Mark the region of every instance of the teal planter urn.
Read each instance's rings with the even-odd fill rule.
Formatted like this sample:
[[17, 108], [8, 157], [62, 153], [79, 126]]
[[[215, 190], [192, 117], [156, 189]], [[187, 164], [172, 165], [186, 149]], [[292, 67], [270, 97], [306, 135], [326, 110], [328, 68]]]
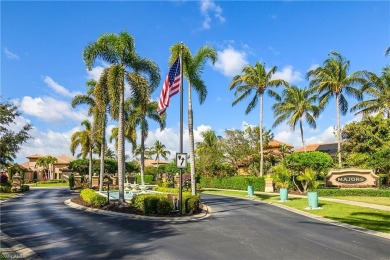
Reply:
[[280, 188], [279, 192], [280, 196], [280, 201], [283, 202], [287, 201], [288, 199], [288, 188]]
[[254, 196], [254, 187], [252, 186], [248, 186], [247, 192], [248, 190], [248, 196], [251, 196], [249, 197]]
[[307, 195], [308, 200], [308, 204], [309, 208], [314, 209], [318, 208], [318, 193], [316, 192], [308, 192]]

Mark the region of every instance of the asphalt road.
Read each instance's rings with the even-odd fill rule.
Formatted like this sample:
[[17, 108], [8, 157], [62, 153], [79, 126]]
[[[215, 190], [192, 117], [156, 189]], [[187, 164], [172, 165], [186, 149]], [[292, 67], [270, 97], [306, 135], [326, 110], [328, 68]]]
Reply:
[[290, 212], [274, 206], [251, 200], [206, 195], [202, 195], [202, 201], [213, 209], [209, 217], [201, 220], [182, 222], [161, 221], [95, 214], [71, 208], [65, 205], [64, 201], [75, 195], [66, 189], [34, 189], [24, 196], [7, 201], [1, 205], [1, 230], [31, 249], [44, 259], [301, 259], [390, 259], [390, 240], [331, 225]]

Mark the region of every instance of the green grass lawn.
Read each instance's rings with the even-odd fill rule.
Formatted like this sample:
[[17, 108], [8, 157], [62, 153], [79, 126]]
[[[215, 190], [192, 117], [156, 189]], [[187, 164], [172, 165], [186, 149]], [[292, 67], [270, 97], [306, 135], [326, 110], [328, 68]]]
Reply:
[[[306, 198], [289, 198], [289, 202], [279, 202], [279, 195], [255, 194], [254, 198], [265, 202], [282, 204], [288, 207], [307, 212], [311, 214], [323, 217], [345, 223], [369, 229], [386, 233], [390, 233], [390, 212], [368, 208], [333, 202], [323, 201], [319, 197], [319, 206], [323, 209], [317, 210], [306, 210], [305, 208], [309, 206]], [[209, 194], [242, 197], [247, 197], [247, 191], [231, 191], [211, 190], [207, 190], [202, 193]], [[371, 202], [373, 202], [373, 198], [371, 198]], [[376, 204], [376, 197], [375, 202]]]
[[333, 196], [327, 198], [333, 198], [347, 200], [361, 202], [377, 204], [381, 205], [390, 206], [390, 197], [372, 197], [354, 196]]
[[38, 182], [35, 184], [29, 185], [32, 187], [69, 187], [69, 184], [67, 183], [44, 183]]
[[0, 200], [3, 200], [8, 198], [17, 196], [19, 194], [17, 193], [0, 193]]

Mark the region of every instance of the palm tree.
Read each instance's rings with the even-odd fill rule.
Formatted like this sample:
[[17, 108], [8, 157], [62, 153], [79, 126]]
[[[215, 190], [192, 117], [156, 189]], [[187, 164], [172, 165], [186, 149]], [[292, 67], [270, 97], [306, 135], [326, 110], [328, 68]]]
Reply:
[[386, 56], [390, 55], [390, 46], [386, 49], [385, 53], [385, 57]]
[[313, 95], [313, 90], [305, 88], [301, 89], [293, 85], [285, 88], [282, 93], [282, 100], [274, 104], [273, 107], [275, 119], [273, 126], [274, 127], [287, 120], [288, 123], [294, 132], [296, 125], [299, 120], [299, 124], [302, 144], [306, 153], [306, 148], [304, 139], [303, 128], [303, 119], [307, 122], [309, 126], [315, 129], [316, 125], [315, 118], [319, 117], [320, 110], [318, 106], [312, 103], [316, 102], [317, 95]]
[[169, 152], [171, 151], [166, 150], [166, 146], [158, 140], [156, 140], [153, 147], [151, 147], [151, 149], [149, 153], [151, 156], [156, 155], [155, 158], [155, 159], [157, 162], [157, 168], [159, 165], [160, 156], [166, 160], [168, 160], [168, 155], [172, 154]]
[[259, 125], [260, 133], [259, 131], [260, 143], [260, 176], [263, 176], [264, 153], [263, 150], [263, 96], [267, 89], [268, 89], [267, 93], [271, 96], [279, 100], [279, 95], [268, 87], [277, 87], [283, 85], [288, 86], [288, 82], [284, 80], [280, 79], [272, 79], [273, 74], [277, 71], [276, 65], [266, 72], [265, 64], [256, 62], [255, 66], [246, 65], [242, 70], [242, 75], [236, 75], [233, 80], [229, 86], [229, 90], [236, 89], [235, 94], [236, 99], [232, 103], [233, 106], [240, 102], [248, 96], [254, 91], [254, 96], [248, 105], [245, 112], [247, 114], [253, 110], [257, 104], [260, 97], [260, 116]]
[[[85, 104], [89, 106], [88, 113], [89, 116], [93, 116], [93, 125], [91, 133], [91, 138], [96, 144], [100, 151], [100, 174], [99, 191], [102, 191], [103, 187], [104, 164], [104, 160], [106, 141], [105, 137], [107, 120], [107, 115], [106, 115], [109, 104], [109, 98], [107, 93], [105, 90], [107, 85], [108, 75], [107, 69], [105, 69], [102, 74], [99, 81], [97, 82], [94, 80], [90, 80], [86, 83], [89, 88], [86, 95], [78, 95], [74, 97], [71, 104], [73, 108], [81, 104]], [[90, 181], [90, 188], [92, 184]]]
[[382, 71], [382, 75], [379, 77], [374, 73], [367, 71], [360, 72], [367, 81], [362, 86], [361, 91], [367, 94], [371, 99], [361, 101], [351, 108], [351, 112], [358, 111], [354, 114], [363, 114], [364, 117], [372, 113], [377, 113], [385, 118], [390, 118], [390, 67], [386, 66]]
[[49, 174], [49, 164], [47, 158], [48, 157], [39, 157], [36, 162], [36, 165], [42, 167], [44, 172], [44, 177], [46, 180], [50, 179]]
[[55, 164], [58, 160], [57, 158], [49, 155], [49, 156], [46, 157], [46, 163], [48, 164], [49, 174], [49, 179], [52, 180], [54, 179], [54, 173], [55, 175], [54, 168], [54, 162]]
[[[156, 70], [156, 65], [147, 59], [141, 58], [136, 54], [134, 40], [132, 36], [126, 32], [121, 32], [119, 35], [110, 33], [101, 35], [96, 42], [90, 43], [84, 50], [83, 55], [84, 61], [88, 69], [91, 70], [96, 60], [101, 59], [109, 64], [109, 68], [107, 68], [107, 90], [112, 104], [110, 112], [118, 122], [118, 171], [119, 193], [119, 202], [124, 203], [124, 190], [125, 164], [124, 129], [124, 119], [123, 115], [125, 95], [124, 97], [125, 81], [127, 81], [130, 71], [135, 70], [138, 72], [148, 72]], [[152, 82], [159, 82], [160, 78], [152, 74], [151, 79]]]
[[171, 54], [170, 63], [172, 64], [179, 57], [182, 46], [183, 48], [183, 75], [187, 78], [188, 84], [188, 122], [190, 150], [190, 160], [191, 182], [192, 195], [196, 195], [195, 168], [194, 145], [193, 122], [192, 93], [192, 86], [198, 94], [200, 104], [203, 104], [207, 96], [207, 88], [204, 82], [201, 77], [206, 62], [210, 59], [213, 65], [217, 59], [217, 52], [212, 48], [208, 46], [201, 47], [193, 57], [190, 51], [187, 47], [181, 44], [176, 44], [171, 47]]
[[203, 141], [197, 143], [197, 151], [201, 152], [212, 151], [215, 149], [216, 149], [218, 140], [216, 133], [212, 130], [211, 129], [201, 132], [201, 136], [203, 139]]
[[105, 150], [105, 157], [109, 159], [116, 159], [116, 157], [115, 153], [112, 149], [108, 148], [109, 149]]
[[144, 185], [144, 173], [145, 143], [146, 138], [147, 140], [149, 125], [147, 119], [148, 118], [159, 123], [161, 130], [165, 128], [166, 120], [165, 115], [160, 117], [157, 111], [158, 102], [151, 100], [151, 94], [157, 87], [157, 85], [151, 85], [146, 78], [139, 74], [135, 73], [129, 76], [129, 81], [133, 88], [134, 89], [133, 96], [135, 108], [134, 118], [135, 120], [135, 125], [139, 125], [141, 129], [141, 142], [140, 146], [141, 150], [141, 185]]
[[81, 124], [85, 126], [85, 130], [73, 133], [71, 137], [71, 143], [70, 150], [73, 155], [74, 155], [76, 148], [80, 145], [81, 149], [82, 158], [86, 158], [87, 155], [89, 155], [89, 182], [91, 186], [92, 180], [92, 159], [93, 145], [93, 141], [91, 137], [92, 125], [88, 120], [84, 120]]
[[336, 100], [337, 128], [338, 150], [338, 159], [339, 167], [342, 168], [341, 153], [341, 137], [340, 114], [345, 115], [348, 110], [348, 103], [343, 93], [350, 95], [360, 100], [361, 96], [360, 91], [353, 86], [357, 84], [363, 84], [364, 80], [355, 73], [355, 74], [348, 75], [348, 71], [350, 66], [350, 62], [337, 52], [331, 51], [329, 54], [329, 58], [324, 61], [324, 66], [308, 71], [307, 75], [310, 79], [310, 86], [316, 88], [319, 94], [319, 108], [322, 110], [333, 96]]

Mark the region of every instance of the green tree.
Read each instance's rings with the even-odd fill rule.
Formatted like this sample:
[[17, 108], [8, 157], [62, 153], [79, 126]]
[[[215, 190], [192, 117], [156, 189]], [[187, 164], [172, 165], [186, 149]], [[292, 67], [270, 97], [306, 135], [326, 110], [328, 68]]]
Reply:
[[367, 71], [363, 71], [359, 73], [367, 80], [362, 86], [361, 91], [369, 97], [369, 99], [364, 100], [358, 103], [351, 108], [351, 112], [356, 112], [356, 114], [361, 114], [365, 117], [369, 116], [370, 114], [377, 113], [385, 118], [390, 118], [390, 67], [388, 66], [382, 70], [382, 75], [379, 77], [374, 73]]
[[116, 157], [115, 153], [112, 149], [108, 148], [105, 152], [105, 158], [110, 159], [116, 159]]
[[192, 195], [196, 195], [195, 167], [195, 158], [194, 154], [195, 150], [193, 128], [193, 119], [192, 96], [192, 87], [197, 92], [199, 99], [200, 104], [203, 104], [207, 96], [207, 88], [204, 82], [201, 77], [203, 71], [206, 63], [209, 59], [214, 65], [217, 59], [217, 52], [212, 48], [208, 46], [202, 46], [193, 56], [187, 46], [180, 44], [176, 44], [171, 47], [171, 54], [170, 63], [173, 64], [175, 60], [179, 57], [182, 46], [183, 46], [183, 75], [187, 78], [188, 86], [188, 118], [189, 140], [190, 148], [189, 146], [190, 158], [191, 180], [191, 185]]
[[383, 148], [372, 154], [369, 159], [369, 165], [374, 169], [376, 174], [380, 173], [389, 175], [388, 176], [388, 181], [390, 178], [390, 148], [386, 147], [388, 148]]
[[153, 147], [151, 147], [151, 149], [149, 153], [151, 156], [155, 155], [155, 159], [157, 162], [157, 167], [159, 167], [159, 165], [160, 157], [165, 158], [163, 159], [168, 160], [168, 155], [172, 154], [171, 153], [170, 151], [166, 150], [166, 146], [158, 140], [156, 140]]
[[[128, 77], [131, 72], [138, 71], [136, 72], [152, 71], [155, 64], [149, 60], [139, 57], [135, 50], [134, 38], [126, 32], [123, 32], [118, 35], [109, 33], [101, 35], [96, 42], [90, 43], [84, 50], [83, 55], [84, 61], [88, 69], [91, 70], [96, 60], [100, 59], [108, 63], [109, 67], [107, 70], [107, 89], [112, 105], [110, 112], [118, 122], [118, 171], [119, 193], [119, 202], [124, 203], [124, 188], [125, 164], [124, 129], [124, 121], [123, 117], [124, 105], [124, 100], [125, 80], [128, 81]], [[159, 78], [152, 78], [152, 82], [157, 82], [161, 79]]]
[[210, 129], [205, 131], [201, 132], [201, 136], [204, 140], [202, 142], [198, 142], [196, 146], [197, 161], [199, 162], [199, 169], [207, 176], [211, 176], [220, 175], [220, 173], [223, 169], [223, 153], [221, 147], [221, 143], [216, 134], [213, 130]]
[[76, 148], [79, 146], [81, 147], [81, 152], [82, 158], [86, 158], [87, 155], [89, 155], [89, 184], [91, 188], [92, 180], [92, 157], [93, 145], [93, 141], [91, 137], [92, 125], [88, 120], [84, 120], [81, 124], [85, 127], [85, 129], [81, 131], [76, 132], [72, 134], [71, 139], [70, 151], [74, 156]]
[[348, 73], [350, 66], [350, 62], [337, 52], [331, 51], [329, 54], [329, 58], [324, 61], [324, 65], [312, 70], [307, 73], [308, 78], [310, 78], [310, 86], [316, 88], [319, 94], [319, 106], [322, 110], [333, 96], [336, 100], [337, 129], [338, 149], [338, 164], [340, 168], [342, 167], [341, 150], [341, 138], [340, 115], [345, 115], [348, 110], [348, 103], [343, 93], [350, 95], [360, 100], [361, 98], [361, 94], [359, 90], [354, 87], [354, 85], [364, 83], [364, 80], [356, 73], [348, 75]]
[[141, 152], [141, 184], [144, 185], [145, 184], [144, 177], [144, 172], [145, 164], [144, 166], [145, 150], [145, 140], [147, 139], [149, 130], [149, 124], [147, 119], [149, 119], [159, 123], [161, 130], [165, 128], [166, 120], [165, 115], [160, 117], [157, 111], [158, 102], [151, 100], [151, 93], [156, 89], [157, 85], [152, 82], [149, 83], [147, 79], [138, 74], [133, 74], [129, 76], [129, 81], [132, 85], [134, 89], [133, 95], [135, 107], [134, 120], [135, 118], [135, 125], [139, 125], [141, 130], [141, 146], [140, 144]]
[[271, 79], [277, 70], [276, 65], [267, 71], [264, 64], [256, 62], [255, 66], [246, 65], [243, 69], [241, 74], [235, 76], [229, 86], [229, 90], [235, 89], [235, 99], [232, 104], [233, 106], [243, 100], [254, 92], [254, 96], [251, 100], [246, 109], [245, 113], [247, 114], [251, 112], [255, 107], [260, 99], [260, 114], [259, 125], [260, 133], [259, 131], [260, 145], [260, 177], [264, 176], [263, 175], [263, 165], [264, 161], [263, 140], [263, 96], [267, 89], [269, 95], [278, 99], [279, 95], [275, 92], [269, 88], [283, 85], [287, 86], [289, 84], [285, 81], [280, 79]]
[[10, 103], [6, 102], [0, 100], [0, 168], [11, 165], [21, 147], [22, 144], [28, 141], [31, 137], [29, 132], [32, 128], [32, 124], [27, 124], [23, 125], [19, 131], [13, 131], [7, 127], [11, 124], [15, 124], [15, 119], [19, 117], [21, 114], [18, 110], [17, 106]]
[[295, 131], [296, 124], [299, 122], [301, 137], [302, 144], [306, 153], [306, 148], [304, 139], [303, 126], [303, 120], [305, 120], [309, 126], [315, 129], [316, 128], [316, 124], [315, 120], [319, 115], [320, 110], [318, 106], [313, 103], [316, 102], [317, 97], [312, 90], [305, 88], [300, 88], [293, 85], [285, 88], [282, 93], [282, 100], [274, 104], [273, 107], [275, 119], [273, 127], [275, 127], [286, 120], [289, 126], [290, 126], [292, 131]]
[[251, 149], [249, 141], [244, 131], [240, 130], [232, 129], [227, 129], [224, 136], [222, 140], [222, 151], [224, 151], [224, 158], [232, 165], [237, 169], [239, 164], [248, 159], [249, 155], [250, 155]]
[[346, 154], [360, 153], [371, 154], [376, 152], [383, 148], [390, 147], [390, 119], [385, 119], [378, 117], [374, 117], [370, 117], [364, 118], [359, 122], [353, 122], [345, 126], [342, 132], [343, 146], [343, 152]]

